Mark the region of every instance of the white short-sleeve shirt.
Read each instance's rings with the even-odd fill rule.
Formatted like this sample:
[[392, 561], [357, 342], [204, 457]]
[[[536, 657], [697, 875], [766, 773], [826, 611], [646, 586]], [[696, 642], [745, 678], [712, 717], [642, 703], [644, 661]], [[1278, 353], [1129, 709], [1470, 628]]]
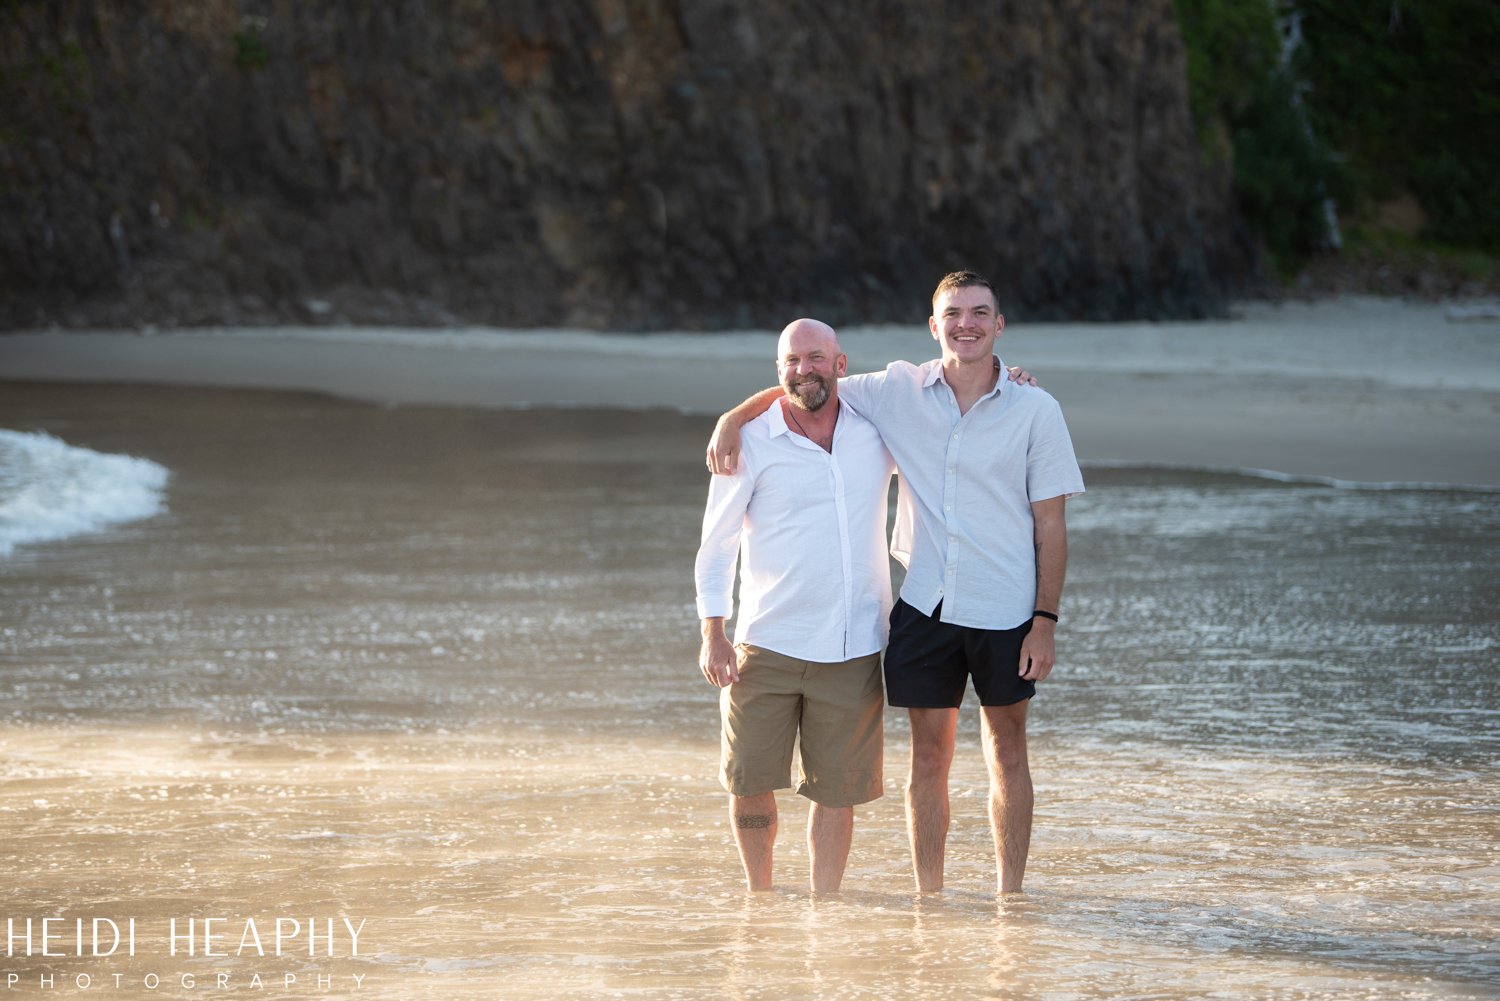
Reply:
[[996, 388], [961, 415], [954, 395], [944, 379], [940, 359], [919, 366], [897, 360], [883, 372], [848, 377], [840, 381], [840, 396], [874, 424], [897, 463], [901, 484], [891, 551], [908, 569], [900, 597], [929, 616], [940, 601], [942, 622], [988, 629], [1012, 629], [1031, 619], [1037, 591], [1032, 502], [1083, 493], [1084, 485], [1062, 412], [1054, 398], [1040, 388], [1008, 382], [1002, 369]]
[[886, 534], [889, 483], [895, 465], [875, 428], [846, 402], [841, 402], [831, 453], [788, 429], [780, 402], [743, 427], [739, 465], [733, 475], [712, 477], [695, 572], [699, 617], [730, 616], [734, 609], [735, 568], [739, 562], [739, 613], [734, 626], [734, 642], [756, 645], [794, 658], [831, 664], [879, 652], [884, 645], [892, 600]]

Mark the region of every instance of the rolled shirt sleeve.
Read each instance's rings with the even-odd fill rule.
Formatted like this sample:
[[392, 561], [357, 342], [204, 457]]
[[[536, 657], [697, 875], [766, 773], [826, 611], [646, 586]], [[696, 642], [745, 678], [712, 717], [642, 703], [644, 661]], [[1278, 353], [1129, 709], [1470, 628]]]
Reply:
[[1060, 406], [1055, 399], [1047, 396], [1031, 426], [1026, 459], [1027, 478], [1026, 483], [1028, 501], [1033, 503], [1058, 497], [1070, 498], [1084, 493], [1084, 487], [1073, 444]]

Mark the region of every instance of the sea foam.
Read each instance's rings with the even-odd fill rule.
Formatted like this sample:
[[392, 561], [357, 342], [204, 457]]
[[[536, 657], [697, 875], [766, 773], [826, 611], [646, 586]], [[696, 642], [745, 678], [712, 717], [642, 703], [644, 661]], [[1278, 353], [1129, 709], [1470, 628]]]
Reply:
[[154, 516], [165, 510], [165, 489], [171, 473], [164, 467], [149, 460], [126, 455], [108, 454], [74, 446], [48, 434], [0, 429], [0, 557], [9, 556], [18, 545], [60, 540], [105, 529], [110, 526]]

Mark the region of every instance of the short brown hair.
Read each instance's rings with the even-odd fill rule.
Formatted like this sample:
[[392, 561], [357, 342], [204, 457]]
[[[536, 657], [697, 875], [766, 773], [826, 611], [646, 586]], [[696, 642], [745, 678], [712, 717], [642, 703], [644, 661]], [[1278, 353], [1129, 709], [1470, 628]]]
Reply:
[[998, 297], [992, 284], [982, 276], [974, 272], [966, 270], [962, 270], [949, 273], [940, 280], [932, 296], [932, 303], [935, 309], [936, 299], [944, 293], [965, 287], [979, 286], [988, 289], [997, 312], [999, 308]]

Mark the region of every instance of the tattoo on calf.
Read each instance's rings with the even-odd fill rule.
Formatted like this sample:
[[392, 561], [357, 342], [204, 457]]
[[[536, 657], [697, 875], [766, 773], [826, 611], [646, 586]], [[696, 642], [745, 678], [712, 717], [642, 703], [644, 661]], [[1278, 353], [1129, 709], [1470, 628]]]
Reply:
[[741, 829], [766, 829], [770, 827], [773, 819], [772, 815], [736, 815], [735, 819], [737, 827]]

